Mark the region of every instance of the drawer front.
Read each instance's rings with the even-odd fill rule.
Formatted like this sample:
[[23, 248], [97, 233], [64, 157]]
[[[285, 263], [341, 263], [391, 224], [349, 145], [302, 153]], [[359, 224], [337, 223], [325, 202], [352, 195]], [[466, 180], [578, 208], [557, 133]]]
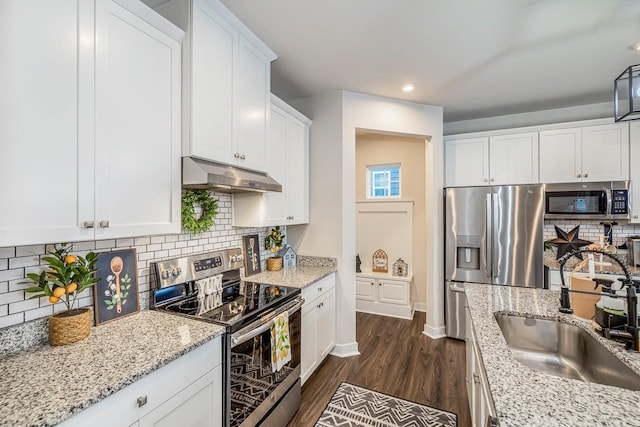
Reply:
[[209, 372], [221, 363], [221, 337], [217, 337], [133, 383], [75, 415], [61, 424], [65, 427], [74, 426], [83, 427], [89, 425], [93, 427], [121, 425], [130, 425], [147, 414]]
[[302, 290], [302, 295], [305, 300], [305, 306], [310, 303], [314, 301], [319, 297], [331, 289], [335, 288], [335, 273], [331, 273], [331, 274], [321, 279], [315, 283], [307, 287]]

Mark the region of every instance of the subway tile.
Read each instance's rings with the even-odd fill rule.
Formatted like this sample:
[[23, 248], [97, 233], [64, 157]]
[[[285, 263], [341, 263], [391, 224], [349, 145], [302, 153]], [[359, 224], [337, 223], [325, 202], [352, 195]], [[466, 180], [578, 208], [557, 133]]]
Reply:
[[115, 247], [116, 245], [116, 241], [114, 240], [101, 240], [95, 242], [95, 249], [110, 249]]
[[168, 250], [161, 250], [159, 251], [155, 251], [153, 254], [154, 259], [159, 259], [168, 257]]
[[0, 305], [0, 317], [7, 316], [8, 314], [8, 305]]
[[160, 244], [151, 244], [147, 246], [147, 250], [148, 252], [152, 252], [157, 251], [162, 249], [162, 245]]
[[9, 263], [9, 259], [0, 259], [0, 270], [6, 270], [8, 267]]
[[124, 239], [117, 239], [116, 244], [117, 247], [127, 247], [134, 246], [134, 239], [132, 238], [128, 238]]
[[161, 245], [161, 249], [164, 250], [165, 250], [175, 249], [175, 243], [171, 242], [172, 243], [164, 243]]
[[9, 282], [4, 282], [0, 283], [0, 293], [5, 293], [9, 291]]
[[48, 317], [53, 314], [53, 307], [50, 303], [49, 306], [41, 307], [37, 309], [25, 311], [24, 315], [26, 322], [31, 320]]
[[150, 243], [153, 244], [160, 244], [165, 242], [165, 236], [159, 235], [161, 236], [152, 236], [150, 239]]
[[95, 249], [95, 241], [89, 241], [85, 242], [79, 242], [73, 243], [73, 249], [71, 249], [75, 252], [80, 251], [91, 251]]
[[166, 243], [175, 242], [179, 241], [179, 235], [175, 235], [176, 234], [172, 235], [167, 235], [165, 238]]
[[146, 245], [150, 244], [150, 238], [148, 237], [138, 237], [140, 238], [135, 238], [135, 245], [137, 246], [142, 245]]
[[176, 248], [178, 249], [172, 249], [168, 251], [168, 256], [171, 257], [178, 257], [182, 255], [182, 252], [180, 248]]
[[38, 299], [27, 299], [22, 301], [11, 303], [9, 305], [9, 314], [13, 314], [39, 308], [39, 303]]
[[0, 258], [11, 258], [16, 256], [16, 248], [14, 247], [3, 247], [5, 248], [0, 248]]
[[23, 268], [16, 268], [18, 269], [13, 269], [0, 271], [0, 282], [12, 280], [22, 278], [24, 277], [25, 271]]
[[27, 256], [12, 258], [9, 261], [9, 268], [12, 269], [18, 268], [35, 266], [40, 265], [40, 259], [39, 255], [30, 255], [32, 256]]
[[16, 314], [0, 317], [0, 328], [2, 328], [13, 325], [19, 324], [24, 322], [24, 313], [16, 313]]
[[26, 282], [27, 279], [23, 278], [14, 280], [8, 282], [8, 291], [11, 292], [25, 289], [32, 286], [36, 285], [31, 282]]
[[22, 246], [16, 247], [16, 257], [19, 257], [35, 255], [40, 255], [45, 254], [45, 245], [33, 245], [31, 246]]

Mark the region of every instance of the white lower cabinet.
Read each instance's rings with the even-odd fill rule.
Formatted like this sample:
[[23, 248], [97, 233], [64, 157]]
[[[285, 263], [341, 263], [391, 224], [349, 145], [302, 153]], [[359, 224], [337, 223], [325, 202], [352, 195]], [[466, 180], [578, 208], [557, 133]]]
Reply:
[[477, 427], [493, 426], [497, 424], [496, 412], [493, 402], [479, 349], [476, 341], [469, 309], [467, 306], [466, 308], [466, 379], [467, 391], [472, 422], [472, 426]]
[[223, 425], [222, 402], [223, 397], [222, 374], [221, 336], [203, 345], [108, 397], [91, 406], [60, 424], [64, 427], [86, 426], [99, 427], [117, 426], [160, 427], [178, 426], [187, 427], [218, 427]]
[[301, 361], [301, 377], [302, 385], [309, 378], [335, 345], [335, 272], [320, 280], [310, 287], [303, 289], [302, 296], [305, 301], [302, 310], [302, 338]]
[[356, 276], [356, 310], [364, 312], [408, 319], [413, 318], [414, 311], [411, 296], [411, 286], [413, 279], [412, 275], [401, 277], [397, 276], [381, 277], [375, 274], [364, 274], [358, 273]]

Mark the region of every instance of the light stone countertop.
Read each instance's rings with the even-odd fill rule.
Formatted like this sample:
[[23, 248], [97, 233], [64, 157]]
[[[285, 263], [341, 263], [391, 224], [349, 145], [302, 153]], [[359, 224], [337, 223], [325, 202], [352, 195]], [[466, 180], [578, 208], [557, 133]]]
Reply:
[[241, 278], [245, 281], [263, 283], [268, 285], [298, 287], [302, 289], [311, 285], [321, 279], [336, 271], [337, 260], [333, 258], [297, 255], [297, 267], [286, 268], [276, 271], [271, 271], [265, 270], [254, 275]]
[[[86, 339], [70, 345], [53, 347], [45, 343], [0, 357], [0, 406], [2, 410], [0, 417], [0, 426], [49, 426], [57, 424], [110, 395], [210, 340], [224, 333], [224, 327], [155, 311], [148, 310], [92, 328], [90, 336]], [[10, 339], [11, 332], [4, 331], [4, 339]]]
[[573, 316], [559, 313], [559, 292], [548, 290], [477, 284], [465, 284], [465, 290], [473, 324], [491, 392], [501, 427], [600, 426], [640, 426], [640, 391], [632, 391], [615, 387], [554, 376], [526, 367], [514, 358], [494, 317], [497, 312], [510, 315], [517, 315], [543, 319], [555, 319], [579, 326], [587, 331], [636, 372], [640, 374], [640, 355], [626, 350], [621, 345], [603, 338], [585, 321]]
[[316, 267], [306, 266], [298, 266], [293, 268], [286, 268], [276, 271], [266, 271], [250, 276], [241, 278], [245, 281], [256, 282], [270, 285], [296, 287], [303, 289], [308, 286], [327, 276], [335, 271], [335, 267], [330, 267], [320, 266]]

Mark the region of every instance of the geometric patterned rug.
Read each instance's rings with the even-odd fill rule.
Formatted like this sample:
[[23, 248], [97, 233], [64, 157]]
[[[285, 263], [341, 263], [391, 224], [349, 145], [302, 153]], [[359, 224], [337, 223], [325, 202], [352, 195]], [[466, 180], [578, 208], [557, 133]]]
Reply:
[[455, 414], [415, 403], [343, 382], [338, 388], [314, 427], [436, 427], [457, 427], [457, 418]]

